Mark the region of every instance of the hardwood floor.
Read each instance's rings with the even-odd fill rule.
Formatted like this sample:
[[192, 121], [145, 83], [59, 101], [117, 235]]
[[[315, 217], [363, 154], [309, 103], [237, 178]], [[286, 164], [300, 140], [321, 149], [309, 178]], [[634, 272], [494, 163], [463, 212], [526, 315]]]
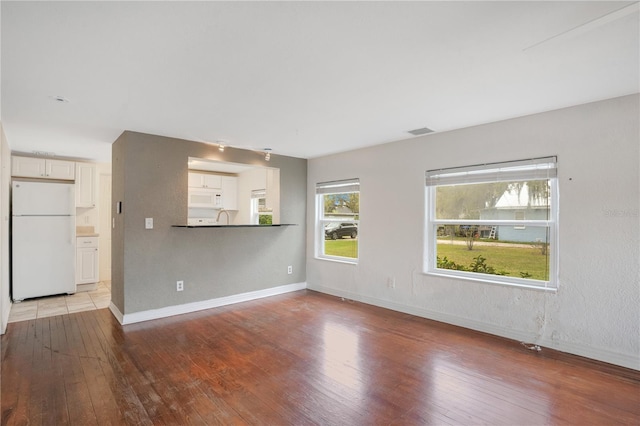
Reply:
[[121, 327], [107, 309], [11, 323], [2, 339], [1, 413], [3, 425], [26, 424], [142, 424], [175, 425], [194, 424], [336, 425], [485, 424], [531, 425], [546, 424], [640, 424], [640, 373], [544, 349], [541, 353], [529, 351], [516, 342], [310, 291], [303, 291], [170, 318]]

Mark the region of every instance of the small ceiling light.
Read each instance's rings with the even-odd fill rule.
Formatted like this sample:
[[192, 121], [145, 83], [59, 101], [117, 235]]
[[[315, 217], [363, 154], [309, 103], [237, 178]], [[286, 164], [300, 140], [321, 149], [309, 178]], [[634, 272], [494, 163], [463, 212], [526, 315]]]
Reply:
[[224, 152], [225, 148], [225, 145], [224, 144], [220, 144], [218, 145], [218, 149], [220, 152]]
[[68, 103], [69, 101], [69, 99], [62, 96], [50, 96], [50, 98], [56, 102], [61, 103]]

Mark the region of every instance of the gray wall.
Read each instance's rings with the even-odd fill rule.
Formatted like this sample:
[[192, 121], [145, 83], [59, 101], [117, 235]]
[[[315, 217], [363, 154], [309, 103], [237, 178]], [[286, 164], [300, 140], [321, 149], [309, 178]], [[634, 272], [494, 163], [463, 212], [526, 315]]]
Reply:
[[[113, 197], [115, 228], [112, 235], [112, 302], [123, 314], [127, 314], [217, 298], [305, 281], [306, 191], [307, 160], [273, 154], [270, 162], [266, 162], [260, 153], [226, 147], [223, 154], [213, 145], [126, 131], [113, 143]], [[196, 157], [280, 168], [281, 174], [281, 223], [290, 223], [298, 226], [249, 228], [176, 228], [171, 225], [187, 224], [187, 165], [188, 157]], [[154, 218], [154, 230], [145, 230], [144, 224], [146, 216]], [[184, 292], [176, 292], [176, 280], [185, 280]], [[123, 201], [123, 212], [119, 215], [115, 213], [116, 201]], [[293, 265], [293, 275], [287, 275], [287, 265]]]
[[[433, 134], [394, 143], [309, 160], [308, 207], [308, 245], [307, 284], [310, 288], [515, 339], [527, 341], [633, 368], [640, 369], [640, 323], [638, 315], [640, 300], [640, 254], [639, 95], [632, 95], [460, 130]], [[559, 206], [559, 286], [557, 292], [550, 292], [424, 275], [425, 171], [433, 169], [550, 156], [558, 156]], [[315, 183], [353, 177], [360, 178], [361, 195], [359, 235], [359, 264], [353, 265], [317, 259], [313, 256]], [[395, 278], [395, 289], [387, 285], [389, 278]]]
[[10, 196], [11, 168], [10, 151], [2, 126], [0, 121], [0, 334], [5, 333], [11, 308], [10, 290], [9, 259], [9, 236]]

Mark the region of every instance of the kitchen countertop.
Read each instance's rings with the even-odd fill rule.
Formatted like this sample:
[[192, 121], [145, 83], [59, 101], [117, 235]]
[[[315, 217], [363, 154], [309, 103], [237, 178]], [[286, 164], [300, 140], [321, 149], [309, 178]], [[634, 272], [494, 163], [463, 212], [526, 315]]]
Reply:
[[99, 237], [99, 234], [95, 232], [95, 230], [94, 226], [76, 226], [76, 237]]

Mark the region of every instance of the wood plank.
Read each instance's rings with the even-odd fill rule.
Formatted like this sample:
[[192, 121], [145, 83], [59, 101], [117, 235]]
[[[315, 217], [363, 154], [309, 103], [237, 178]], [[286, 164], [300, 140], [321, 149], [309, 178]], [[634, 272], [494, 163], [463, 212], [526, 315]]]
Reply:
[[517, 342], [310, 291], [302, 291], [175, 317], [121, 327], [107, 309], [9, 324], [2, 341], [1, 424], [219, 424], [223, 425], [260, 424], [483, 424], [502, 425], [525, 424], [640, 424], [640, 372], [545, 349], [539, 353], [526, 350]]

